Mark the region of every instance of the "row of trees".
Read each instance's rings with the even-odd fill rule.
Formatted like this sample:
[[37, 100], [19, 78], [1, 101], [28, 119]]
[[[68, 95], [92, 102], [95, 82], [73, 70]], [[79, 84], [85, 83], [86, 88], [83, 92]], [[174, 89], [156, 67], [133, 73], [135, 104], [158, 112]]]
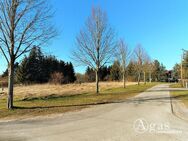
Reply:
[[[131, 53], [130, 49], [123, 39], [116, 40], [115, 32], [108, 22], [106, 13], [99, 8], [94, 8], [91, 15], [86, 22], [85, 26], [80, 32], [76, 39], [77, 43], [77, 47], [73, 53], [73, 58], [78, 65], [83, 65], [91, 67], [86, 70], [86, 76], [89, 81], [94, 80], [96, 81], [96, 93], [99, 93], [99, 80], [108, 79], [114, 80], [118, 80], [123, 79], [124, 89], [126, 86], [126, 82], [128, 77], [127, 73], [128, 73], [136, 78], [139, 85], [142, 77], [145, 84], [148, 75], [150, 83], [152, 80], [159, 81], [166, 78], [166, 71], [164, 66], [157, 61], [152, 62], [148, 54], [140, 44], [136, 46], [133, 52]], [[108, 63], [112, 62], [114, 59], [119, 61], [115, 61], [113, 65], [107, 68], [104, 66]], [[103, 69], [106, 70], [106, 76], [103, 76]], [[94, 77], [94, 71], [95, 73], [95, 80]]]
[[[56, 77], [61, 77], [61, 80], [59, 80], [59, 83], [71, 83], [75, 81], [76, 79], [74, 69], [72, 63], [65, 63], [64, 61], [60, 60], [61, 61], [57, 60], [54, 56], [44, 56], [41, 51], [39, 47], [34, 47], [31, 51], [28, 57], [25, 56], [25, 57], [16, 70], [16, 78], [17, 82], [24, 83], [24, 84], [33, 83], [43, 83], [56, 81], [56, 82], [58, 81], [53, 79], [59, 79]], [[54, 73], [58, 73], [62, 75], [60, 76], [54, 77]]]
[[[48, 82], [65, 84], [66, 83], [73, 83], [76, 79], [74, 69], [72, 63], [65, 63], [64, 61], [60, 60], [61, 61], [57, 60], [54, 56], [46, 56], [42, 53], [40, 48], [35, 46], [32, 49], [28, 56], [25, 56], [23, 60], [22, 60], [20, 64], [16, 63], [15, 66], [15, 81], [18, 83], [26, 84], [39, 83], [44, 83]], [[9, 75], [8, 74], [8, 69], [4, 72], [3, 76]]]
[[[50, 69], [46, 69], [44, 70], [42, 66], [37, 67], [38, 62], [40, 64], [38, 61], [41, 56], [37, 56], [39, 59], [33, 60], [35, 65], [29, 70], [26, 71], [25, 66], [32, 65], [28, 60], [27, 56], [20, 65], [22, 65], [17, 69], [15, 69], [15, 64], [16, 60], [24, 54], [28, 52], [35, 46], [41, 46], [41, 44], [48, 43], [48, 41], [57, 35], [57, 31], [52, 24], [51, 19], [53, 16], [53, 11], [52, 11], [48, 0], [0, 0], [0, 50], [2, 54], [7, 62], [8, 66], [8, 96], [7, 105], [8, 109], [13, 109], [13, 95], [15, 75], [16, 71], [19, 75], [16, 76], [20, 79], [18, 80], [25, 82], [27, 77], [33, 79], [40, 82], [47, 81]], [[106, 13], [99, 8], [93, 8], [92, 11], [91, 16], [89, 16], [84, 28], [80, 32], [76, 38], [77, 47], [73, 53], [73, 58], [78, 65], [83, 65], [88, 66], [95, 71], [96, 89], [96, 93], [99, 93], [99, 77], [101, 74], [100, 69], [106, 65], [114, 60], [115, 55], [118, 59], [120, 64], [125, 88], [126, 76], [126, 68], [128, 64], [129, 52], [127, 46], [123, 40], [117, 41], [115, 32], [108, 22]], [[151, 72], [148, 68], [147, 62], [148, 58], [143, 48], [139, 45], [135, 50], [135, 56], [134, 63], [136, 63], [136, 70], [138, 82], [139, 83], [143, 72], [145, 77], [148, 69]], [[37, 77], [37, 75], [32, 77], [27, 74], [37, 69], [41, 72], [41, 78]], [[47, 57], [45, 62], [46, 67], [50, 66], [48, 61], [53, 59], [53, 57]], [[58, 66], [64, 65], [64, 63], [58, 61]], [[23, 79], [21, 75], [25, 75]], [[42, 71], [47, 71], [46, 74]], [[53, 76], [59, 76], [59, 72], [58, 75]]]
[[[142, 71], [141, 72], [139, 76], [138, 73], [137, 67], [138, 69], [137, 62], [133, 60], [131, 60], [129, 61], [126, 66], [124, 70], [121, 65], [120, 61], [116, 60], [115, 60], [113, 64], [109, 66], [105, 66], [100, 68], [99, 73], [99, 80], [102, 81], [120, 81], [124, 80], [124, 78], [129, 81], [138, 81], [138, 76], [139, 78], [139, 79], [146, 82], [147, 80], [148, 82], [155, 81], [167, 81], [168, 77], [168, 72], [163, 65], [164, 64], [159, 63], [158, 59], [151, 62], [150, 63], [148, 68], [146, 68], [144, 64], [143, 66], [144, 70]], [[89, 67], [88, 66], [84, 75], [79, 74], [75, 74], [77, 75], [77, 81], [80, 82], [94, 82], [95, 80], [95, 70]], [[124, 72], [125, 69], [125, 76], [123, 70]], [[144, 72], [145, 70], [145, 74]], [[150, 67], [152, 68], [149, 68]]]
[[179, 65], [178, 63], [174, 65], [173, 69], [173, 73], [172, 74], [175, 79], [188, 79], [188, 52], [185, 50], [183, 50], [182, 60], [180, 61], [182, 61]]

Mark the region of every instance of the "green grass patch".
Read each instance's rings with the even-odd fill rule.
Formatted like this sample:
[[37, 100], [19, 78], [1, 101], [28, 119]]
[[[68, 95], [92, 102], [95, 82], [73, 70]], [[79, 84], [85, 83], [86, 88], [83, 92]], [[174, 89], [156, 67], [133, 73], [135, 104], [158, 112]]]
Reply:
[[88, 107], [92, 105], [102, 104], [121, 101], [131, 97], [133, 97], [142, 92], [154, 86], [159, 83], [147, 83], [149, 84], [135, 85], [127, 86], [127, 88], [110, 88], [101, 92], [100, 94], [90, 93], [84, 93], [76, 95], [67, 96], [59, 95], [50, 95], [42, 97], [29, 97], [23, 98], [19, 97], [15, 97], [14, 102], [15, 109], [13, 110], [7, 110], [6, 107], [6, 97], [4, 97], [0, 98], [0, 118], [9, 118], [30, 117], [50, 114], [57, 113], [62, 113], [70, 111], [73, 111]]
[[[184, 90], [175, 91], [177, 90], [173, 91], [170, 92], [170, 93], [172, 97], [178, 100], [181, 100], [188, 108], [188, 91]], [[178, 83], [170, 85], [171, 88], [183, 88], [181, 83]]]
[[172, 91], [171, 94], [172, 97], [178, 100], [181, 100], [188, 108], [188, 91]]
[[173, 88], [182, 88], [182, 84], [180, 83], [173, 83], [175, 84], [171, 84], [170, 87]]

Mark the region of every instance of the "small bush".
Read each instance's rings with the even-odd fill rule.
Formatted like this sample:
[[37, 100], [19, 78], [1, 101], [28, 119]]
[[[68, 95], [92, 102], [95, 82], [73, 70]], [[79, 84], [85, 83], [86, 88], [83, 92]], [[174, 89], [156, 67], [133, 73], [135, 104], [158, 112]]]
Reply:
[[55, 72], [52, 74], [51, 75], [50, 83], [57, 84], [63, 84], [64, 82], [64, 77], [63, 73], [57, 72]]
[[6, 77], [0, 77], [0, 88], [3, 88], [8, 86], [8, 78]]

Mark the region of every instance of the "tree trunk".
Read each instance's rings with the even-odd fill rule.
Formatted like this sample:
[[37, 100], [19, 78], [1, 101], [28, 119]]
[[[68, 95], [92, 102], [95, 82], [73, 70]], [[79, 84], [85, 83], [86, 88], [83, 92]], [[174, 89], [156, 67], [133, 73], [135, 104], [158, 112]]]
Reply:
[[13, 109], [13, 92], [14, 78], [14, 63], [12, 60], [9, 64], [8, 72], [9, 70], [8, 74], [9, 72], [8, 79], [8, 93], [7, 108], [9, 109]]
[[126, 88], [126, 81], [125, 70], [123, 73], [123, 80], [124, 88]]
[[146, 74], [144, 70], [144, 84], [146, 84]]
[[138, 85], [140, 85], [140, 72], [138, 75]]
[[151, 75], [151, 70], [149, 73], [150, 84], [152, 80]]
[[96, 74], [96, 92], [98, 95], [99, 91], [99, 71], [97, 69]]

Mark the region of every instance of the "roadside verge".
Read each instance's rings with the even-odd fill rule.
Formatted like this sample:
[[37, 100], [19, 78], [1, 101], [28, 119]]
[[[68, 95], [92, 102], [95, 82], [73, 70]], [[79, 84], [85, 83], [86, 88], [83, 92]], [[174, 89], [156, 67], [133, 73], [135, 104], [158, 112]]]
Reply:
[[170, 93], [171, 105], [172, 113], [179, 118], [184, 120], [188, 121], [188, 89], [183, 88], [179, 87], [182, 86], [177, 84], [173, 84], [171, 85], [170, 86]]
[[172, 113], [179, 118], [184, 120], [188, 121], [188, 109], [186, 105], [180, 100], [178, 100], [171, 98], [171, 101]]

